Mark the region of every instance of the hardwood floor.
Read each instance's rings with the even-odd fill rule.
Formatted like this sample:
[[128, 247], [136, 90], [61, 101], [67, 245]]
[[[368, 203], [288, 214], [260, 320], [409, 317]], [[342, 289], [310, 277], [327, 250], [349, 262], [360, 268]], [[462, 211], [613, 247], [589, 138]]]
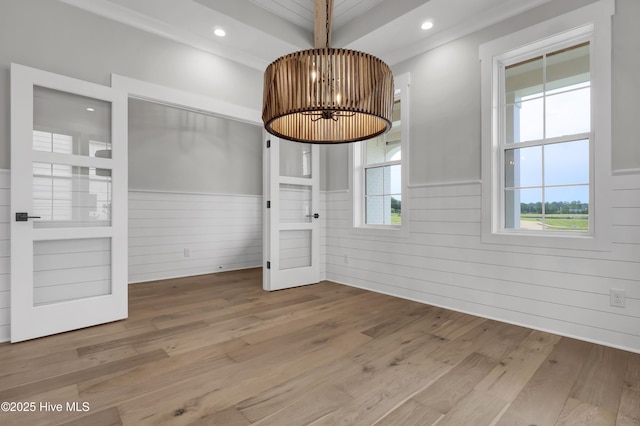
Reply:
[[35, 402], [34, 412], [0, 412], [0, 425], [129, 425], [187, 424], [208, 425], [505, 425], [640, 425], [640, 355], [331, 283], [267, 293], [261, 289], [261, 270], [254, 269], [141, 284], [130, 285], [130, 318], [122, 321], [16, 344], [0, 344], [0, 401]]

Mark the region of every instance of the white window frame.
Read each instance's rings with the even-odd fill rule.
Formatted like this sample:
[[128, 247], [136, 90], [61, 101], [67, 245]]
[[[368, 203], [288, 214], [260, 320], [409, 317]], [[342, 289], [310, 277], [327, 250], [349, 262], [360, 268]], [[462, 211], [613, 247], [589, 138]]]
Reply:
[[[602, 0], [490, 42], [480, 45], [482, 109], [482, 243], [489, 243], [575, 249], [606, 250], [610, 242], [610, 203], [609, 199], [611, 152], [611, 16], [615, 13], [614, 0]], [[591, 46], [590, 58], [591, 92], [590, 177], [589, 231], [580, 233], [516, 230], [504, 228], [503, 152], [500, 137], [504, 125], [499, 104], [503, 63], [516, 63], [518, 57], [523, 58], [542, 51], [549, 52], [567, 45], [577, 44], [581, 41], [589, 41]]]
[[[351, 143], [349, 152], [350, 158], [349, 165], [352, 199], [352, 215], [353, 221], [352, 232], [356, 234], [375, 236], [407, 237], [408, 233], [409, 211], [408, 192], [409, 166], [409, 123], [410, 111], [409, 97], [410, 73], [405, 73], [394, 77], [394, 81], [396, 94], [395, 99], [400, 99], [401, 143], [401, 204], [401, 225], [378, 225], [366, 224], [365, 213], [365, 178], [364, 174], [365, 154], [364, 142]], [[384, 165], [390, 164], [395, 162], [389, 162]]]

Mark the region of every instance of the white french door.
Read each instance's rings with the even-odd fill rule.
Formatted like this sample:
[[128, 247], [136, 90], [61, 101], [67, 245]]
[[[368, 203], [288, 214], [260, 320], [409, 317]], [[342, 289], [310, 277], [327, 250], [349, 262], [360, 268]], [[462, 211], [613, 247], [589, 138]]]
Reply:
[[263, 277], [263, 286], [265, 290], [277, 290], [319, 282], [319, 149], [317, 145], [294, 142], [271, 136], [264, 157], [265, 200], [268, 204], [266, 211], [264, 224], [265, 236], [265, 265]]
[[127, 93], [111, 88], [19, 65], [11, 64], [11, 341], [15, 342], [127, 318]]

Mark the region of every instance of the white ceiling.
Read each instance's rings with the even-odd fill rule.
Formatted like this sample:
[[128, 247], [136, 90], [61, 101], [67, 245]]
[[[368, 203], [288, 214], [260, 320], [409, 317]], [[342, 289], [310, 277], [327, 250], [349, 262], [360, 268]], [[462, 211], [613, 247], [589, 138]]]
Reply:
[[[276, 58], [292, 51], [313, 48], [313, 0], [59, 0], [106, 17], [262, 70]], [[364, 51], [379, 57], [391, 65], [537, 6], [551, 0], [334, 0], [332, 46]], [[426, 31], [420, 29], [420, 25], [427, 20], [434, 22], [434, 28]], [[228, 35], [222, 38], [212, 35], [215, 28], [223, 28]]]

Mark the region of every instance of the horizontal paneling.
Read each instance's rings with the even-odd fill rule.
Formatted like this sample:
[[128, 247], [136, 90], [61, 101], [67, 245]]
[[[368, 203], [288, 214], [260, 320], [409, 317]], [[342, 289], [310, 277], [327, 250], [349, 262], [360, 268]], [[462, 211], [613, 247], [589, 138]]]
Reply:
[[[325, 255], [323, 266], [327, 279], [475, 314], [624, 348], [640, 351], [640, 215], [640, 176], [624, 176], [624, 182], [613, 177], [612, 199], [610, 236], [613, 243], [604, 251], [483, 244], [480, 238], [481, 226], [481, 186], [478, 182], [458, 185], [424, 186], [410, 188], [407, 200], [409, 233], [407, 238], [378, 238], [352, 232], [351, 199], [349, 193], [324, 193], [322, 199], [326, 220], [322, 235]], [[611, 307], [609, 301], [610, 288], [624, 289], [627, 297], [625, 308]]]
[[9, 331], [10, 317], [10, 229], [10, 188], [10, 174], [9, 170], [0, 169], [0, 342], [8, 341], [10, 337]]
[[162, 192], [129, 190], [129, 282], [136, 282], [193, 275], [259, 266], [262, 262], [262, 197], [241, 195]]

